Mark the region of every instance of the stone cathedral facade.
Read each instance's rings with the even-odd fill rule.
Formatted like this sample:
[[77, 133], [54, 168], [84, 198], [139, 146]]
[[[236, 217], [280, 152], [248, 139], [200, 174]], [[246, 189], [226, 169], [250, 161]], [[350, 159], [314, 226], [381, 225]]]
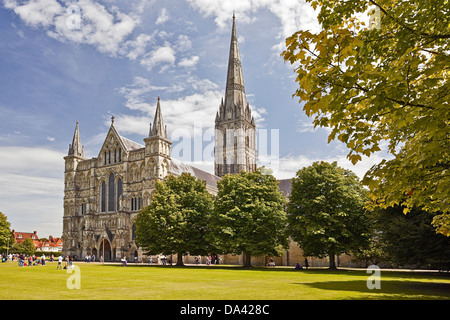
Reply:
[[155, 115], [147, 137], [143, 139], [144, 145], [121, 136], [114, 126], [114, 116], [111, 125], [97, 157], [89, 159], [85, 157], [80, 137], [80, 129], [77, 121], [72, 143], [69, 147], [68, 154], [65, 158], [65, 177], [63, 225], [64, 255], [74, 255], [79, 258], [89, 255], [94, 255], [98, 258], [102, 257], [106, 261], [116, 261], [125, 256], [133, 261], [136, 256], [139, 261], [145, 260], [143, 253], [135, 242], [135, 219], [140, 209], [150, 204], [155, 188], [156, 179], [162, 180], [168, 175], [180, 175], [185, 171], [206, 182], [208, 191], [214, 194], [217, 192], [216, 184], [220, 177], [228, 173], [236, 173], [242, 170], [251, 171], [256, 169], [257, 154], [256, 147], [256, 131], [255, 122], [246, 99], [234, 17], [233, 22], [225, 99], [220, 104], [215, 123], [216, 132], [215, 147], [215, 175], [185, 164], [171, 158], [171, 143], [167, 133], [167, 128], [164, 124], [160, 99], [158, 98]]
[[162, 117], [159, 97], [158, 100], [154, 120], [149, 129], [149, 135], [144, 139], [144, 146], [121, 136], [114, 126], [114, 116], [109, 131], [97, 157], [86, 160], [80, 138], [79, 126], [77, 122], [72, 143], [69, 147], [69, 152], [65, 158], [65, 178], [63, 232], [64, 247], [63, 254], [68, 255], [74, 255], [79, 258], [89, 255], [94, 255], [98, 258], [103, 256], [105, 261], [118, 260], [125, 256], [129, 259], [137, 258], [142, 261], [142, 253], [135, 243], [135, 218], [142, 207], [149, 205], [155, 188], [156, 179], [163, 180], [168, 174], [177, 175], [187, 172], [207, 182], [208, 192], [215, 193], [218, 177], [196, 168], [182, 163], [171, 158], [171, 142], [167, 136], [167, 130]]
[[[63, 255], [73, 255], [82, 260], [87, 255], [94, 255], [98, 260], [101, 256], [105, 261], [118, 261], [125, 256], [128, 260], [147, 261], [151, 257], [146, 257], [135, 241], [135, 220], [140, 209], [150, 204], [155, 188], [155, 181], [164, 179], [168, 175], [180, 176], [184, 171], [206, 182], [208, 191], [217, 194], [217, 181], [226, 174], [232, 174], [244, 171], [251, 172], [257, 169], [257, 137], [255, 121], [246, 97], [234, 15], [233, 20], [225, 95], [216, 114], [215, 123], [214, 175], [171, 158], [171, 144], [163, 118], [160, 98], [158, 97], [153, 123], [149, 125], [149, 135], [143, 139], [143, 144], [132, 141], [120, 135], [114, 125], [114, 116], [111, 120], [111, 125], [97, 157], [86, 159], [80, 137], [80, 131], [78, 121], [65, 161], [64, 211], [63, 222]], [[290, 247], [282, 257], [273, 257], [277, 265], [293, 265], [304, 260], [301, 249], [291, 240]], [[243, 255], [221, 255], [221, 262], [229, 264], [243, 264]], [[291, 179], [279, 180], [280, 190], [289, 197], [291, 186]], [[252, 264], [257, 265], [265, 265], [270, 257], [252, 257]], [[310, 266], [327, 266], [326, 260], [309, 258]], [[186, 257], [186, 264], [194, 261], [192, 257]]]

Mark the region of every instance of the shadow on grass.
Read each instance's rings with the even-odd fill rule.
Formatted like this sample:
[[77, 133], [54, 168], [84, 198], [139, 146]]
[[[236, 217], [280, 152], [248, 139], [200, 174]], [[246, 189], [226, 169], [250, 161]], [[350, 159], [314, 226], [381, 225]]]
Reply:
[[335, 281], [306, 283], [296, 283], [299, 285], [305, 285], [317, 289], [332, 291], [351, 291], [363, 293], [367, 293], [366, 297], [357, 296], [357, 299], [366, 299], [389, 300], [396, 299], [394, 300], [408, 299], [439, 300], [450, 299], [450, 283], [427, 282], [415, 281], [387, 280], [381, 279], [381, 285], [380, 289], [368, 289], [365, 281], [349, 280], [351, 281]]

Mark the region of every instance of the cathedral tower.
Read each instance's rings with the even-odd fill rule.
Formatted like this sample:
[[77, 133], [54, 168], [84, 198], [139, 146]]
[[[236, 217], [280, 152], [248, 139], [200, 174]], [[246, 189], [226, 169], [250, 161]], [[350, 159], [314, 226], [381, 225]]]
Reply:
[[77, 120], [75, 130], [72, 142], [69, 146], [68, 154], [65, 158], [65, 179], [66, 183], [65, 185], [65, 189], [73, 189], [74, 185], [75, 174], [77, 170], [78, 163], [84, 160], [84, 148], [81, 144], [78, 121]]
[[149, 136], [144, 139], [147, 167], [150, 168], [150, 175], [161, 180], [165, 178], [169, 172], [171, 159], [171, 146], [172, 142], [168, 139], [167, 132], [167, 127], [164, 125], [160, 105], [160, 98], [158, 97], [157, 107], [154, 118], [153, 125], [150, 123]]
[[228, 173], [234, 174], [243, 171], [250, 172], [256, 170], [257, 160], [256, 133], [256, 128], [254, 118], [251, 113], [250, 107], [246, 100], [246, 97], [236, 29], [235, 17], [233, 14], [233, 22], [228, 65], [225, 99], [222, 99], [215, 121], [215, 175], [219, 176], [223, 176]]

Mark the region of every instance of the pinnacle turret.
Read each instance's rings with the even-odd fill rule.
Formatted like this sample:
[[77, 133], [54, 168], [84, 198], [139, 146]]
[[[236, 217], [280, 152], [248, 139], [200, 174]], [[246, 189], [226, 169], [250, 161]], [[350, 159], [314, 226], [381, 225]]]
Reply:
[[153, 125], [150, 124], [149, 137], [154, 136], [159, 136], [165, 138], [167, 138], [167, 129], [164, 125], [161, 111], [160, 102], [160, 97], [158, 97], [158, 99], [157, 106], [153, 123]]
[[84, 158], [84, 148], [81, 144], [81, 141], [79, 131], [79, 126], [78, 121], [77, 121], [72, 143], [72, 144], [69, 145], [69, 150], [68, 155], [70, 156], [74, 156]]

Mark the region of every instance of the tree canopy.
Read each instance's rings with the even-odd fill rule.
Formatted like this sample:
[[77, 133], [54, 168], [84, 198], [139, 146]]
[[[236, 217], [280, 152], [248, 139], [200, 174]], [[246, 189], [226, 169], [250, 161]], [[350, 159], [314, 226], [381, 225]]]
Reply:
[[33, 240], [29, 238], [26, 238], [25, 240], [18, 244], [15, 244], [12, 250], [18, 253], [22, 253], [28, 255], [32, 255], [34, 254], [36, 250]]
[[7, 216], [1, 212], [0, 213], [0, 253], [4, 251], [5, 252], [7, 251], [8, 241], [9, 239], [9, 244], [10, 248], [13, 244], [14, 240], [14, 238], [10, 229], [10, 224], [7, 220]]
[[169, 176], [163, 181], [157, 181], [155, 191], [150, 206], [142, 209], [139, 213], [136, 220], [136, 242], [150, 254], [163, 254], [167, 255], [178, 254], [177, 265], [182, 265], [182, 255], [186, 253], [207, 255], [210, 250], [208, 239], [210, 214], [213, 210], [213, 199], [206, 189], [206, 183], [193, 177], [188, 173], [183, 173], [180, 177]]
[[226, 253], [244, 254], [245, 259], [244, 266], [251, 267], [251, 256], [263, 256], [268, 255], [279, 256], [287, 246], [288, 242], [286, 232], [286, 217], [283, 206], [286, 200], [279, 190], [278, 181], [271, 174], [262, 174], [260, 170], [249, 173], [243, 171], [239, 174], [231, 175], [226, 175], [218, 183], [218, 192], [215, 202], [215, 211], [212, 220], [212, 228], [216, 246]]
[[376, 247], [384, 252], [385, 256], [381, 261], [389, 262], [397, 266], [401, 266], [421, 268], [430, 268], [444, 270], [450, 270], [450, 238], [441, 234], [437, 234], [431, 224], [434, 215], [414, 207], [407, 215], [403, 215], [403, 208], [399, 206], [384, 209], [376, 208], [371, 215], [373, 222], [373, 227], [377, 238], [374, 242]]
[[[450, 236], [449, 194], [450, 186], [450, 82], [450, 6], [448, 0], [358, 0], [346, 1], [328, 0], [324, 1], [306, 0], [315, 8], [319, 8], [318, 19], [322, 27], [321, 32], [313, 33], [308, 30], [300, 30], [286, 40], [286, 49], [282, 54], [286, 62], [294, 63], [299, 87], [294, 94], [304, 103], [304, 112], [313, 119], [314, 125], [332, 128], [328, 141], [338, 138], [349, 148], [348, 158], [355, 163], [381, 149], [386, 140], [388, 152], [394, 157], [373, 166], [366, 174], [362, 182], [369, 187], [373, 206], [385, 207], [403, 205], [405, 213], [415, 207], [420, 207], [429, 212], [441, 212], [434, 218], [434, 224], [439, 232]], [[362, 18], [367, 12], [371, 15], [373, 23], [370, 27], [362, 22]]]
[[331, 269], [336, 268], [335, 261], [335, 255], [354, 252], [368, 247], [370, 234], [370, 227], [364, 206], [366, 198], [365, 192], [356, 175], [352, 172], [337, 166], [337, 162], [331, 163], [321, 161], [299, 170], [292, 180], [292, 187], [287, 208], [287, 214], [289, 226], [289, 233], [294, 241], [298, 243], [306, 256], [313, 256], [322, 258], [328, 255]]

